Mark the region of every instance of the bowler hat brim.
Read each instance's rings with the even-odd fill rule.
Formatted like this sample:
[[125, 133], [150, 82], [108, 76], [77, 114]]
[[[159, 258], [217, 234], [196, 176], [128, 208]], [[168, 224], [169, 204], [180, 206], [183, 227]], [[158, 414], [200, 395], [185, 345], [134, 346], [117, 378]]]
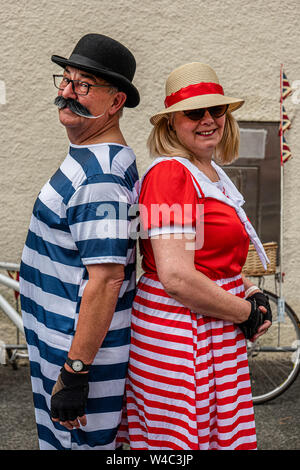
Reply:
[[78, 54], [72, 54], [69, 59], [56, 55], [52, 55], [51, 60], [58, 65], [64, 68], [67, 66], [69, 66], [93, 73], [93, 74], [107, 80], [111, 85], [115, 85], [119, 90], [124, 92], [127, 96], [125, 104], [126, 107], [133, 108], [139, 104], [140, 100], [139, 92], [131, 82], [124, 76], [110, 70], [103, 68], [98, 64], [92, 60], [86, 57], [82, 56]]

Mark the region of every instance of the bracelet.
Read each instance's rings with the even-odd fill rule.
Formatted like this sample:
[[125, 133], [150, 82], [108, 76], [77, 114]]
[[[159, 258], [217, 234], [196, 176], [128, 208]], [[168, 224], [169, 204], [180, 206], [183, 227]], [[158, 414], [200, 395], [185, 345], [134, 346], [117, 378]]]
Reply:
[[261, 292], [261, 290], [256, 286], [254, 285], [250, 287], [246, 290], [245, 294], [245, 298], [249, 297], [249, 294], [254, 291], [257, 290]]

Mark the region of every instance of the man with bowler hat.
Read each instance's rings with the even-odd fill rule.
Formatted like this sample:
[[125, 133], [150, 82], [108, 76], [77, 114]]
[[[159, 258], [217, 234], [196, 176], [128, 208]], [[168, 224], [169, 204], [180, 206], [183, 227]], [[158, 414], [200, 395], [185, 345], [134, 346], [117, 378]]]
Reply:
[[20, 285], [22, 313], [30, 361], [33, 393], [40, 448], [64, 450], [112, 450], [118, 449], [122, 406], [130, 340], [130, 311], [135, 289], [135, 242], [129, 235], [131, 220], [129, 209], [136, 201], [138, 175], [133, 151], [127, 144], [119, 126], [119, 122], [123, 107], [133, 108], [139, 104], [139, 94], [132, 82], [136, 66], [132, 53], [123, 45], [111, 38], [98, 34], [86, 34], [79, 41], [68, 59], [53, 54], [52, 61], [62, 67], [59, 74], [52, 76], [58, 93], [55, 103], [58, 107], [59, 120], [66, 129], [70, 144], [67, 156], [55, 173], [42, 188], [35, 203], [21, 262]]

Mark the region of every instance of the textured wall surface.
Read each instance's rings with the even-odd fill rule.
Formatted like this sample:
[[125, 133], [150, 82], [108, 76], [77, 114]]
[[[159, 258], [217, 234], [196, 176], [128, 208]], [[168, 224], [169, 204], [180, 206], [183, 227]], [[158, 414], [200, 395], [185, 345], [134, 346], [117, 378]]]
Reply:
[[[140, 173], [146, 168], [150, 161], [146, 147], [146, 142], [150, 129], [149, 116], [163, 107], [165, 79], [174, 68], [184, 63], [195, 61], [209, 63], [217, 72], [226, 93], [245, 98], [246, 104], [235, 113], [238, 120], [279, 121], [279, 71], [282, 62], [290, 83], [300, 79], [299, 53], [300, 47], [299, 27], [300, 3], [294, 0], [284, 4], [280, 0], [226, 1], [207, 2], [200, 0], [179, 1], [153, 0], [149, 2], [117, 0], [63, 0], [18, 0], [10, 3], [0, 0], [0, 73], [1, 87], [5, 83], [6, 94], [4, 103], [3, 90], [0, 99], [1, 143], [0, 152], [0, 185], [1, 203], [0, 260], [19, 262], [34, 201], [38, 192], [66, 155], [68, 144], [64, 128], [58, 122], [56, 109], [52, 103], [56, 94], [51, 75], [61, 69], [50, 61], [52, 53], [68, 57], [77, 41], [84, 33], [95, 32], [110, 35], [127, 45], [135, 55], [138, 66], [134, 82], [141, 92], [141, 104], [137, 109], [125, 111], [121, 126], [129, 143], [136, 151]], [[294, 103], [291, 95], [284, 103], [293, 125], [286, 136], [294, 158], [284, 166], [284, 268], [286, 275], [285, 291], [292, 306], [300, 306], [299, 270], [300, 262], [299, 236], [300, 222], [298, 205], [300, 198], [299, 176], [300, 172], [299, 113], [300, 104]]]

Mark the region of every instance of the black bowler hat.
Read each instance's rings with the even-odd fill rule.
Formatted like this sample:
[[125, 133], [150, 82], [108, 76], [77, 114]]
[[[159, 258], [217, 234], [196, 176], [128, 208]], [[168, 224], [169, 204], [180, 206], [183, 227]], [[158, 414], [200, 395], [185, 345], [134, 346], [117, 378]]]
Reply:
[[109, 37], [99, 34], [87, 34], [80, 39], [74, 49], [69, 59], [64, 58], [56, 55], [51, 56], [51, 60], [62, 67], [71, 66], [81, 70], [88, 71], [107, 80], [110, 84], [115, 85], [121, 91], [125, 92], [127, 96], [125, 106], [132, 108], [137, 106], [140, 100], [139, 93], [132, 83], [136, 67], [136, 62], [132, 53], [123, 45], [117, 41]]

